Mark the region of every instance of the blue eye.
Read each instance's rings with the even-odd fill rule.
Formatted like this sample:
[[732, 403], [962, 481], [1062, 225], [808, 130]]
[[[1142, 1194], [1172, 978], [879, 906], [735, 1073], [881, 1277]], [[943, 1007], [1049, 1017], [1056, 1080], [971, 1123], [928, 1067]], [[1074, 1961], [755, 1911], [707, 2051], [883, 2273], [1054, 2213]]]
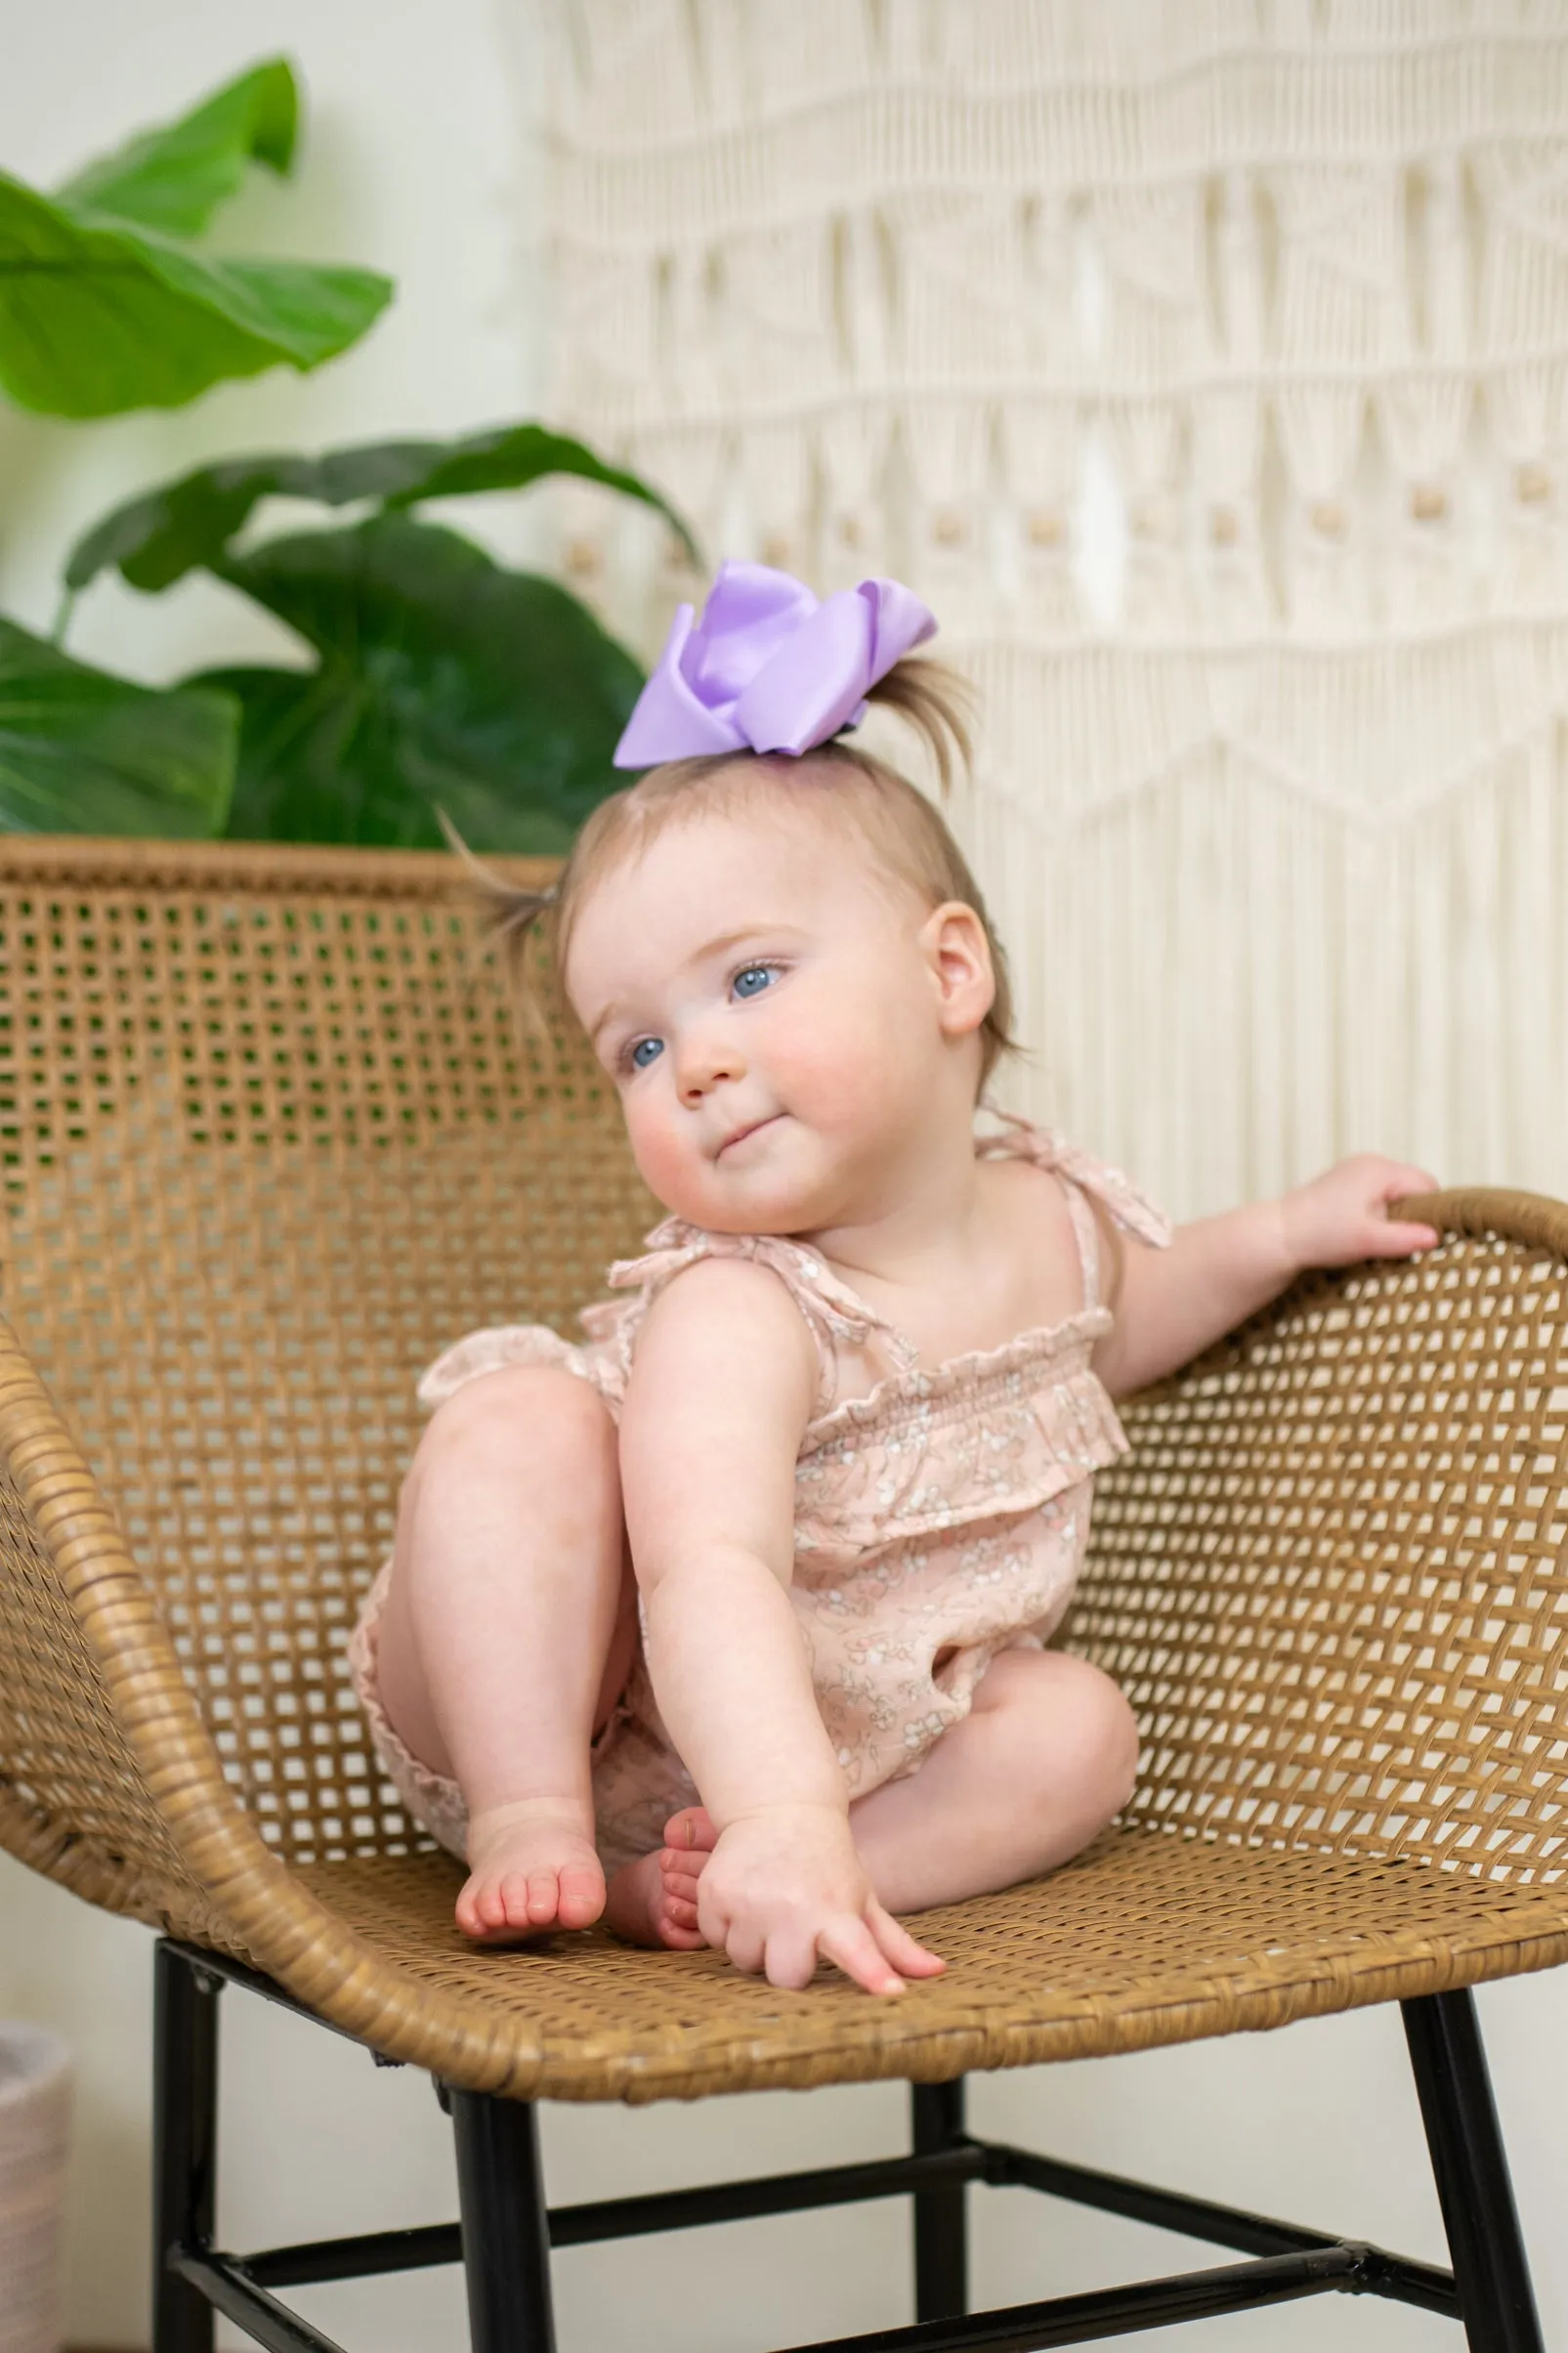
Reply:
[[735, 995], [742, 999], [753, 998], [765, 992], [776, 976], [775, 967], [765, 964], [754, 964], [744, 967], [735, 975], [731, 985]]
[[663, 1041], [657, 1038], [648, 1037], [639, 1040], [631, 1047], [627, 1058], [633, 1068], [643, 1070], [649, 1067], [663, 1050]]

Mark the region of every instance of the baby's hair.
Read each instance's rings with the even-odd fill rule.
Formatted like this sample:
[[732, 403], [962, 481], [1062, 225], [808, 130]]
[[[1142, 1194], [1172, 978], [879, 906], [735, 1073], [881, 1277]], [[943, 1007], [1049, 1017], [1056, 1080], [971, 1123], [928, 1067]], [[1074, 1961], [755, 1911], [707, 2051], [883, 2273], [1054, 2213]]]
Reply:
[[[664, 762], [597, 806], [581, 829], [553, 889], [541, 893], [521, 887], [464, 853], [481, 897], [487, 932], [502, 959], [524, 1013], [536, 1016], [546, 993], [557, 1013], [572, 1020], [563, 979], [576, 918], [592, 886], [680, 820], [726, 809], [757, 796], [790, 796], [824, 820], [856, 833], [888, 871], [935, 906], [952, 901], [968, 906], [979, 919], [990, 948], [996, 994], [981, 1028], [981, 1088], [1003, 1055], [1017, 1051], [1007, 962], [973, 875], [938, 807], [888, 763], [842, 738], [834, 738], [803, 755], [727, 751]], [[869, 690], [868, 701], [894, 709], [924, 743], [946, 796], [956, 773], [967, 778], [972, 758], [966, 685], [949, 666], [927, 659], [905, 659]], [[541, 991], [537, 956], [542, 948], [548, 977]]]

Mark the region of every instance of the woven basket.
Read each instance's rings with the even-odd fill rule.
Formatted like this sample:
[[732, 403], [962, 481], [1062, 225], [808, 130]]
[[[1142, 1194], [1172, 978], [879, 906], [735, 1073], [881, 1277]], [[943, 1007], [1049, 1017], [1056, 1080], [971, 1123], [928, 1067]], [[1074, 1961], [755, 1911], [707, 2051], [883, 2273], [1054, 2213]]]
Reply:
[[60, 2037], [33, 2026], [0, 2023], [0, 2353], [58, 2353], [60, 2341], [61, 2245], [71, 2081], [70, 2054]]

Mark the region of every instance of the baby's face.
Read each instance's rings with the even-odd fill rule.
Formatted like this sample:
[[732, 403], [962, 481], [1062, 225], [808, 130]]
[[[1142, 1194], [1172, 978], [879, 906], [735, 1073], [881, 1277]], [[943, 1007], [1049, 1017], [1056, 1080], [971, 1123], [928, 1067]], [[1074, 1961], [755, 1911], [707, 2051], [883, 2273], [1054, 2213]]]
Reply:
[[566, 973], [568, 993], [619, 1092], [634, 1155], [651, 1191], [675, 1215], [716, 1232], [803, 1232], [875, 1213], [904, 1155], [917, 1150], [938, 1105], [972, 1096], [978, 1048], [972, 1034], [954, 1036], [929, 940], [930, 912], [865, 850], [811, 816], [742, 809], [670, 826], [642, 856], [596, 885], [576, 919]]

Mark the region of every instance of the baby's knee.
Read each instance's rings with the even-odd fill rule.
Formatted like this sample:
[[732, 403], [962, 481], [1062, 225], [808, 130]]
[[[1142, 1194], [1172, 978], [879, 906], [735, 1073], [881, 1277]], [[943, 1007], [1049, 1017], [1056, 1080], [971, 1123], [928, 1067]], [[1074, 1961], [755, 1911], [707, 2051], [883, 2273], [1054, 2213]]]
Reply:
[[1129, 1801], [1136, 1781], [1140, 1751], [1139, 1733], [1133, 1711], [1114, 1680], [1085, 1660], [1063, 1657], [1062, 1667], [1071, 1671], [1070, 1692], [1062, 1694], [1071, 1706], [1084, 1784], [1099, 1790], [1107, 1815], [1118, 1812]]
[[597, 1470], [614, 1464], [615, 1427], [600, 1394], [588, 1382], [563, 1369], [547, 1366], [514, 1366], [478, 1376], [438, 1406], [421, 1438], [410, 1472], [410, 1480], [480, 1474], [488, 1466], [515, 1467], [521, 1458], [531, 1464], [549, 1465], [571, 1479], [591, 1476]]
[[1030, 1733], [1038, 1746], [1045, 1784], [1059, 1792], [1064, 1770], [1106, 1819], [1125, 1806], [1135, 1786], [1140, 1751], [1138, 1728], [1131, 1707], [1115, 1682], [1088, 1661], [1061, 1652], [1047, 1652], [1039, 1665], [1051, 1688], [1034, 1695], [1038, 1702], [1026, 1711]]
[[1093, 1751], [1111, 1811], [1120, 1812], [1131, 1799], [1136, 1783], [1140, 1760], [1140, 1736], [1136, 1718], [1128, 1701], [1111, 1679], [1092, 1667], [1086, 1671], [1094, 1676], [1099, 1687], [1094, 1705], [1095, 1733]]

